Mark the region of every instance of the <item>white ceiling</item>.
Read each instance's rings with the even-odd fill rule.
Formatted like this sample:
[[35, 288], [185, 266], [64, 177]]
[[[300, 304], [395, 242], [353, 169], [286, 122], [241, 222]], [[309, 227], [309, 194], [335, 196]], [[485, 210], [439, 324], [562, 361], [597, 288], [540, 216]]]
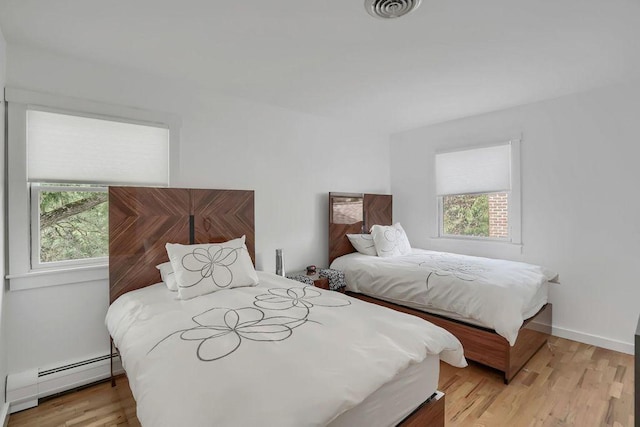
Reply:
[[201, 84], [224, 93], [305, 112], [363, 122], [386, 133], [554, 97], [640, 76], [640, 0], [423, 0], [420, 8], [412, 14], [396, 20], [375, 20], [364, 11], [363, 0], [248, 0], [0, 0], [0, 25], [8, 42], [136, 69]]

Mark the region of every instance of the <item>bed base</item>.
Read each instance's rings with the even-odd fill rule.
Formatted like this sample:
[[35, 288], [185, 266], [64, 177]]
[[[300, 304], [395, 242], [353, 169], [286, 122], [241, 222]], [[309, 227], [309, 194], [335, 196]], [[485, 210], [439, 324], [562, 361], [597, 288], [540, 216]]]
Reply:
[[437, 391], [425, 401], [402, 421], [397, 425], [400, 427], [422, 427], [426, 426], [433, 427], [444, 427], [445, 423], [445, 394]]
[[119, 350], [115, 346], [113, 342], [113, 338], [111, 336], [110, 339], [110, 375], [111, 387], [115, 387], [116, 385], [116, 381], [114, 373], [114, 349], [119, 358]]
[[493, 368], [503, 373], [504, 383], [508, 384], [531, 358], [547, 341], [551, 334], [552, 316], [552, 304], [545, 304], [538, 313], [525, 321], [519, 332], [515, 345], [511, 347], [507, 340], [493, 330], [477, 326], [392, 303], [358, 293], [347, 291], [347, 295], [369, 302], [422, 318], [447, 330], [459, 339], [464, 349], [465, 358]]
[[[400, 422], [396, 427], [422, 427], [426, 426], [433, 427], [445, 427], [445, 394], [439, 391], [438, 390], [422, 403], [411, 413]], [[113, 353], [112, 351], [111, 364], [111, 387], [115, 387], [116, 381], [113, 371]], [[113, 349], [113, 343], [111, 339], [111, 344]]]
[[[410, 414], [398, 424], [398, 427], [421, 427], [425, 426], [434, 427], [444, 427], [445, 423], [444, 417], [445, 415], [445, 394], [441, 392], [437, 391], [422, 403]], [[111, 378], [110, 376], [111, 387], [116, 387], [116, 377], [114, 373], [113, 358], [114, 360], [114, 350], [119, 354], [118, 350], [114, 345], [113, 340], [110, 336], [111, 355], [110, 359], [111, 369]]]

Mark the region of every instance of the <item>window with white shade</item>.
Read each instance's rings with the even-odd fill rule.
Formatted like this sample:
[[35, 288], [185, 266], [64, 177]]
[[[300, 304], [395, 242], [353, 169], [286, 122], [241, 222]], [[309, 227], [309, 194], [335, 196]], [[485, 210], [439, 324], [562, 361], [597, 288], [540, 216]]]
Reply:
[[169, 177], [169, 129], [165, 126], [123, 122], [114, 119], [96, 118], [34, 110], [27, 110], [27, 174], [30, 182], [126, 184], [167, 186]]
[[9, 271], [10, 289], [21, 289], [102, 279], [106, 278], [106, 267], [108, 259], [108, 185], [168, 186], [170, 175], [176, 174], [178, 158], [177, 135], [178, 119], [173, 115], [9, 88], [4, 92], [8, 102], [9, 246]]
[[167, 186], [169, 176], [169, 132], [167, 127], [158, 126], [38, 110], [27, 110], [27, 178], [31, 192], [31, 206], [32, 268], [54, 267], [75, 264], [87, 264], [106, 261], [108, 254], [108, 216], [107, 185], [111, 184]]
[[438, 202], [439, 236], [444, 237], [487, 239], [520, 243], [520, 187], [519, 170], [520, 140], [516, 140], [496, 145], [479, 147], [449, 152], [437, 153], [435, 157], [435, 174]]

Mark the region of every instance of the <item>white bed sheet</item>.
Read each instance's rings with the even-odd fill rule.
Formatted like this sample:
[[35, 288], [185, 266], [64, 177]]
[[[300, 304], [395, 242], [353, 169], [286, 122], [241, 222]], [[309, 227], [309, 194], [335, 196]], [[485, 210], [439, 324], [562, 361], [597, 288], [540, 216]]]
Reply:
[[[427, 307], [423, 304], [415, 303], [408, 301], [392, 301], [379, 296], [378, 299], [383, 299], [394, 303], [430, 313], [453, 319], [474, 325], [492, 329], [491, 327], [476, 319], [465, 317], [457, 313], [445, 310], [441, 310], [433, 307]], [[540, 287], [523, 312], [522, 317], [525, 320], [535, 315], [548, 301], [548, 295], [549, 283], [545, 281]]]
[[384, 258], [353, 253], [337, 258], [330, 267], [344, 271], [347, 289], [398, 304], [492, 329], [505, 338], [513, 345], [523, 321], [538, 312], [548, 302], [548, 281], [556, 279], [557, 274], [541, 267], [525, 263], [469, 256], [417, 249], [413, 249], [410, 255], [388, 258]]
[[[224, 290], [182, 302], [162, 284], [126, 293], [112, 304], [107, 315], [106, 323], [121, 356], [137, 406], [138, 418], [145, 427], [185, 425], [246, 425], [283, 426], [326, 425], [364, 401], [406, 369], [434, 355], [457, 366], [466, 366], [459, 342], [451, 334], [422, 320], [353, 299], [341, 294], [310, 287], [267, 273], [259, 273], [259, 286]], [[265, 317], [256, 316], [256, 310], [260, 305]], [[418, 396], [421, 403], [427, 396]]]
[[409, 415], [422, 403], [434, 394], [437, 390], [439, 375], [439, 367], [440, 361], [438, 356], [429, 355], [422, 362], [410, 366], [368, 397], [361, 403], [337, 417], [328, 427], [376, 427], [395, 426]]

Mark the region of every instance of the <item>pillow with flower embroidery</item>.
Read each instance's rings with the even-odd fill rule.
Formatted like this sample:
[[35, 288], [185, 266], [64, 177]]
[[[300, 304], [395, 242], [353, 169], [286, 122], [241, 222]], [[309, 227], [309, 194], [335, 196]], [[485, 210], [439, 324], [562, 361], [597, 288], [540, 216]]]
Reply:
[[252, 286], [258, 284], [258, 278], [245, 244], [245, 236], [222, 243], [187, 245], [166, 243], [166, 248], [177, 282], [179, 299], [189, 299], [223, 289], [246, 286]]
[[371, 231], [378, 256], [383, 257], [392, 257], [404, 255], [411, 253], [411, 247], [405, 232], [399, 222], [392, 226], [386, 226], [376, 225], [372, 226]]
[[393, 225], [397, 232], [397, 236], [398, 248], [401, 255], [406, 255], [411, 253], [412, 249], [409, 241], [405, 231], [399, 222]]

